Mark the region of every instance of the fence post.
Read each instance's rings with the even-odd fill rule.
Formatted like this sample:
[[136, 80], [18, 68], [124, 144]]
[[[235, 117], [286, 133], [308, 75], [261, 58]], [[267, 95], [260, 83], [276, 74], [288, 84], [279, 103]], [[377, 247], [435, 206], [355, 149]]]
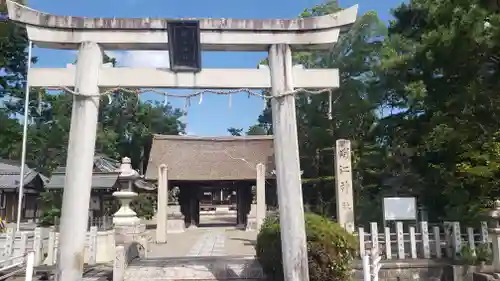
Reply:
[[433, 230], [435, 245], [436, 257], [439, 258], [441, 258], [442, 257], [441, 246], [440, 229], [439, 226], [435, 226], [434, 225]]
[[[27, 252], [28, 237], [28, 233], [24, 231], [21, 231], [20, 234], [21, 239], [20, 242], [20, 253], [21, 255], [25, 255]], [[24, 261], [24, 257], [22, 257], [18, 259], [20, 260], [15, 261], [16, 263], [18, 262], [22, 262]], [[15, 243], [14, 244], [15, 246]]]
[[445, 242], [446, 248], [445, 246], [446, 257], [451, 258], [453, 258], [453, 245], [452, 238], [453, 226], [451, 222], [446, 221], [443, 223], [444, 229], [444, 236]]
[[365, 239], [364, 241], [365, 236], [364, 229], [363, 227], [359, 227], [358, 230], [359, 247], [359, 251], [361, 258], [363, 258], [365, 254]]
[[396, 229], [397, 243], [398, 255], [398, 259], [405, 259], [404, 241], [403, 224], [402, 222], [396, 222]]
[[88, 264], [91, 265], [95, 265], [97, 260], [97, 242], [98, 236], [97, 234], [98, 230], [97, 226], [91, 226], [89, 235], [88, 252], [89, 257]]
[[474, 229], [472, 227], [468, 227], [467, 230], [467, 239], [468, 245], [472, 252], [475, 257], [476, 254], [475, 250], [475, 246]]
[[409, 227], [410, 245], [410, 255], [412, 259], [416, 259], [417, 257], [416, 240], [416, 234], [415, 227], [411, 226]]
[[385, 248], [386, 254], [386, 259], [392, 259], [392, 252], [391, 237], [390, 228], [388, 227], [384, 227]]
[[370, 256], [366, 253], [362, 253], [362, 259], [363, 271], [364, 281], [371, 281], [370, 262]]
[[52, 265], [54, 264], [55, 254], [56, 244], [55, 246], [56, 240], [56, 235], [55, 228], [53, 227], [51, 227], [49, 231], [49, 235], [48, 246], [46, 262], [47, 265]]
[[42, 262], [42, 248], [43, 250], [42, 241], [42, 236], [41, 229], [40, 227], [36, 227], [34, 231], [33, 252], [34, 250], [34, 265], [37, 266], [41, 264]]
[[487, 243], [489, 242], [489, 238], [488, 227], [487, 222], [483, 221], [481, 223], [481, 242], [483, 243]]
[[[4, 246], [3, 255], [3, 259], [5, 260], [11, 257], [12, 257], [13, 252], [14, 248], [15, 233], [13, 228], [7, 228], [6, 233], [6, 238]], [[5, 265], [10, 265], [10, 262], [6, 262]]]
[[379, 279], [379, 272], [382, 266], [381, 262], [380, 264], [381, 258], [381, 257], [376, 249], [372, 249], [371, 254], [371, 272], [372, 280], [374, 281], [378, 281]]
[[461, 234], [460, 223], [458, 222], [453, 222], [452, 225], [452, 238], [453, 254], [453, 258], [457, 258], [461, 251], [462, 245]]
[[428, 225], [427, 221], [423, 221], [420, 223], [421, 233], [422, 249], [425, 260], [430, 258], [430, 254], [429, 237]]
[[33, 279], [34, 270], [35, 262], [35, 253], [33, 252], [29, 252], [26, 259], [26, 260], [25, 281], [32, 281]]
[[372, 249], [380, 250], [379, 249], [379, 247], [378, 226], [376, 222], [371, 222], [370, 225], [370, 230]]
[[55, 241], [54, 246], [55, 244], [54, 250], [54, 254], [53, 259], [54, 257], [53, 264], [57, 264], [58, 259], [59, 247], [60, 243], [59, 232], [55, 232]]

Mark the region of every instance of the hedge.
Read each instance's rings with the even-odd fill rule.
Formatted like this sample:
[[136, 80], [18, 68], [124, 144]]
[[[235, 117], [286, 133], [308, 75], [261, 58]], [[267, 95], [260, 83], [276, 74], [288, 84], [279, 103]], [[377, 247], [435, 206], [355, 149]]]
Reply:
[[[351, 275], [351, 262], [355, 257], [357, 250], [357, 242], [355, 237], [346, 231], [337, 223], [316, 214], [310, 213], [305, 213], [305, 220], [310, 281], [346, 281], [350, 279]], [[284, 281], [283, 274], [279, 216], [272, 216], [266, 218], [261, 228], [257, 238], [256, 251], [257, 258], [262, 267], [269, 281]]]

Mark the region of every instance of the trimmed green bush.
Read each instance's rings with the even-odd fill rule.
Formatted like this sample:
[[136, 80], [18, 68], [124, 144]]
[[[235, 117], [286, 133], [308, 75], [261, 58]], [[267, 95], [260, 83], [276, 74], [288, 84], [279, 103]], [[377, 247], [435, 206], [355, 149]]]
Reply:
[[[310, 281], [346, 281], [350, 279], [351, 273], [351, 269], [350, 265], [357, 251], [357, 242], [355, 237], [347, 232], [337, 223], [316, 214], [310, 213], [305, 213], [305, 220], [307, 240], [308, 260]], [[283, 274], [279, 219], [276, 215], [272, 217], [267, 217], [261, 228], [257, 238], [256, 250], [257, 258], [262, 267], [269, 281], [284, 281]]]

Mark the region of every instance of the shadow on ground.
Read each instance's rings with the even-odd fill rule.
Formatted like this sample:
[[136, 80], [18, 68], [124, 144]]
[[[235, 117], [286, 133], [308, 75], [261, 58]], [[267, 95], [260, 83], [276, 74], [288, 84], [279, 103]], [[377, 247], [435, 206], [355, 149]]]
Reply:
[[256, 241], [251, 239], [237, 238], [229, 238], [232, 240], [237, 241], [241, 241], [245, 242], [244, 245], [247, 246], [256, 246]]

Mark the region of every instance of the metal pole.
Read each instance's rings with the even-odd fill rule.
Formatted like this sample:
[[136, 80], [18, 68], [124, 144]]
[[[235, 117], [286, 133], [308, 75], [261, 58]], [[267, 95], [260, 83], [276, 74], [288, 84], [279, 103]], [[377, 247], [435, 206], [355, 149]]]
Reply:
[[29, 105], [30, 89], [28, 81], [28, 76], [29, 70], [31, 66], [32, 52], [32, 41], [29, 41], [28, 48], [28, 58], [27, 65], [26, 84], [25, 94], [24, 113], [23, 135], [22, 144], [22, 149], [20, 174], [19, 187], [17, 212], [16, 225], [16, 231], [20, 231], [20, 222], [21, 218], [23, 197], [24, 189], [24, 179], [26, 154], [27, 138], [27, 134], [29, 111]]

